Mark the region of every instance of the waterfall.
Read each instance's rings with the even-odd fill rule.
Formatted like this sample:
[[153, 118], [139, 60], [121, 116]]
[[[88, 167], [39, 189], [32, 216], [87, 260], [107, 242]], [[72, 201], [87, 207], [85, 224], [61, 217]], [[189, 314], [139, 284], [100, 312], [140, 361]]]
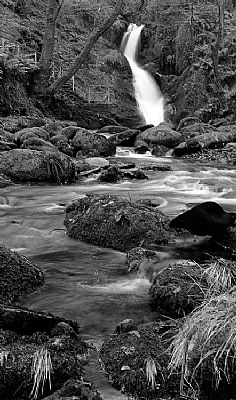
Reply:
[[135, 96], [139, 109], [141, 113], [144, 118], [146, 124], [152, 124], [155, 126], [164, 121], [164, 100], [162, 95], [155, 81], [151, 75], [145, 70], [141, 68], [138, 64], [136, 60], [136, 55], [142, 29], [143, 29], [144, 25], [137, 26], [136, 24], [130, 24], [127, 31], [124, 36], [122, 43], [123, 53], [130, 65], [132, 71], [133, 77], [133, 83], [135, 92]]

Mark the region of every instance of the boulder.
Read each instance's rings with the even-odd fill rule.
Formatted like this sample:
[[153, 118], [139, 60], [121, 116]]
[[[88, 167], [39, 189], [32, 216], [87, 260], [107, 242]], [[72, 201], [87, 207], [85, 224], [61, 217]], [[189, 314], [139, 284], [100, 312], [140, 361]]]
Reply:
[[161, 145], [157, 145], [159, 146], [154, 146], [152, 150], [152, 153], [151, 154], [157, 157], [165, 156], [165, 155], [169, 150], [169, 148], [165, 146]]
[[166, 123], [162, 123], [157, 126], [148, 129], [137, 134], [135, 146], [138, 141], [142, 140], [152, 147], [156, 145], [161, 145], [165, 146], [169, 148], [172, 148], [176, 146], [182, 141], [182, 137], [181, 133], [178, 132], [171, 129], [170, 125]]
[[3, 128], [7, 131], [14, 133], [22, 129], [27, 128], [38, 127], [42, 127], [45, 123], [45, 118], [24, 116], [17, 117], [9, 116], [11, 117], [6, 117], [0, 118], [0, 122]]
[[67, 182], [71, 182], [75, 176], [75, 168], [73, 163], [69, 157], [59, 152], [52, 152], [48, 151], [44, 152], [35, 150], [25, 149], [16, 149], [0, 154], [0, 173], [4, 173], [8, 177], [10, 177], [13, 181], [18, 182], [58, 182], [62, 183]]
[[50, 142], [54, 145], [55, 145], [59, 142], [64, 141], [62, 142], [68, 143], [68, 137], [67, 139], [66, 135], [64, 135], [60, 133], [61, 134], [57, 134], [50, 139]]
[[62, 129], [62, 125], [61, 125], [60, 121], [52, 121], [48, 122], [45, 126], [44, 124], [43, 129], [47, 131], [49, 134], [49, 135], [51, 139], [54, 135], [58, 134], [58, 132]]
[[187, 260], [169, 262], [170, 265], [155, 274], [153, 282], [149, 292], [151, 299], [152, 305], [155, 310], [161, 310], [162, 313], [173, 318], [177, 318], [182, 317], [189, 313], [203, 301], [204, 297], [204, 293], [203, 288], [207, 287], [206, 282], [202, 276], [202, 270], [197, 263]]
[[49, 133], [45, 130], [43, 128], [37, 127], [33, 127], [31, 128], [26, 128], [19, 131], [15, 134], [15, 140], [18, 145], [20, 145], [26, 140], [30, 138], [38, 138], [42, 139], [46, 141], [49, 141]]
[[56, 151], [56, 148], [48, 141], [41, 139], [37, 137], [29, 137], [28, 139], [24, 140], [21, 146], [21, 148], [26, 148], [34, 150], [43, 150], [47, 149], [51, 151]]
[[71, 142], [71, 144], [74, 149], [75, 154], [79, 152], [80, 155], [89, 156], [101, 156], [105, 157], [115, 155], [116, 149], [115, 143], [114, 143], [103, 136], [92, 132], [87, 130], [83, 128], [79, 128], [75, 136]]
[[194, 137], [189, 139], [182, 143], [173, 150], [173, 155], [180, 156], [197, 152], [206, 149], [210, 149], [221, 148], [225, 146], [225, 144], [236, 141], [236, 131], [233, 129], [229, 130], [224, 130], [208, 132]]
[[145, 141], [141, 140], [135, 142], [135, 153], [140, 154], [144, 154], [148, 151], [150, 151], [150, 149], [148, 145]]
[[121, 180], [122, 180], [123, 174], [121, 170], [115, 165], [111, 165], [104, 171], [100, 174], [98, 179], [103, 182], [109, 182], [109, 183], [113, 182], [117, 182]]
[[59, 134], [66, 137], [68, 141], [69, 140], [72, 140], [75, 136], [78, 131], [80, 131], [81, 128], [75, 125], [69, 125], [71, 126], [67, 126], [63, 128], [59, 131]]
[[158, 323], [148, 323], [139, 325], [132, 330], [124, 331], [120, 330], [115, 334], [111, 335], [103, 344], [100, 352], [100, 356], [105, 369], [112, 383], [117, 389], [122, 390], [129, 397], [136, 399], [146, 399], [151, 400], [173, 398], [178, 391], [179, 385], [177, 375], [171, 377], [168, 370], [168, 365], [170, 358], [169, 350], [165, 349], [162, 342], [160, 324]]
[[0, 302], [5, 304], [14, 302], [20, 299], [21, 297], [26, 295], [37, 289], [39, 287], [44, 283], [44, 279], [43, 274], [39, 268], [38, 268], [25, 257], [18, 254], [8, 249], [3, 246], [0, 246]]
[[152, 243], [160, 244], [169, 242], [170, 237], [169, 218], [165, 216], [162, 212], [146, 205], [133, 203], [132, 201], [121, 198], [111, 195], [97, 195], [91, 194], [77, 200], [67, 207], [66, 212], [66, 218], [64, 222], [67, 229], [68, 236], [77, 239], [83, 240], [86, 242], [105, 247], [110, 247], [122, 251], [127, 251], [134, 247], [140, 246], [141, 241], [144, 245]]
[[99, 157], [89, 157], [91, 158], [86, 158], [85, 161], [92, 167], [100, 167], [105, 168], [103, 167], [108, 167], [110, 163], [109, 162], [107, 159]]

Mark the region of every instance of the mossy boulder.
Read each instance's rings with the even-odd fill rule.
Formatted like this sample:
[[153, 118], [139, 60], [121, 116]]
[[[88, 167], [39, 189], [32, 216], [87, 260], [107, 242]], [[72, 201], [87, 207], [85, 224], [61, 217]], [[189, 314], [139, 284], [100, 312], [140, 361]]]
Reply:
[[75, 135], [71, 142], [71, 146], [74, 148], [74, 153], [76, 154], [78, 153], [83, 156], [89, 156], [94, 157], [101, 156], [106, 157], [115, 155], [116, 149], [116, 144], [104, 137], [104, 136], [82, 128], [78, 128]]
[[3, 246], [0, 246], [0, 302], [5, 304], [17, 301], [21, 297], [30, 293], [39, 287], [44, 283], [44, 279], [42, 271], [38, 268], [25, 257], [18, 254], [8, 249]]
[[112, 195], [98, 195], [90, 194], [85, 197], [77, 200], [67, 207], [66, 212], [66, 218], [64, 222], [67, 229], [67, 235], [75, 239], [79, 239], [89, 243], [106, 247], [110, 247], [122, 251], [127, 251], [134, 247], [138, 246], [142, 243], [144, 244], [157, 243], [155, 244], [167, 243], [171, 237], [169, 225], [169, 219], [163, 213], [144, 204], [135, 203]]
[[169, 396], [176, 394], [178, 390], [178, 384], [175, 377], [168, 377], [168, 371], [169, 353], [164, 347], [162, 342], [158, 323], [149, 323], [139, 325], [136, 329], [125, 333], [111, 335], [109, 339], [104, 342], [101, 349], [100, 354], [104, 367], [108, 375], [114, 386], [125, 393], [135, 399], [145, 399], [151, 400], [165, 398], [174, 398]]
[[71, 182], [75, 176], [75, 167], [69, 156], [67, 156], [58, 151], [42, 151], [27, 149], [15, 149], [2, 153], [0, 156], [0, 173], [4, 173], [7, 177], [11, 178], [15, 182], [59, 182], [57, 183]]
[[[6, 400], [27, 400], [32, 397], [37, 395], [41, 396], [43, 380], [37, 372], [37, 368], [40, 368], [40, 373], [45, 374], [43, 393], [46, 396], [62, 387], [65, 382], [69, 379], [76, 379], [80, 380], [83, 374], [82, 365], [88, 349], [87, 345], [73, 329], [68, 326], [68, 329], [54, 329], [48, 334], [41, 332], [36, 332], [31, 335], [20, 335], [13, 331], [5, 331], [0, 328], [0, 342], [1, 350], [4, 354], [0, 370], [0, 398]], [[50, 373], [51, 389], [49, 382], [49, 372]], [[38, 394], [35, 389], [38, 383]], [[46, 368], [48, 374], [46, 376]]]
[[50, 137], [49, 138], [49, 134], [47, 131], [40, 127], [33, 127], [31, 128], [26, 128], [19, 131], [15, 134], [15, 141], [20, 145], [26, 140], [30, 138], [37, 138], [42, 139], [46, 141], [48, 141]]
[[204, 290], [207, 286], [206, 280], [203, 275], [203, 270], [197, 263], [187, 260], [182, 260], [182, 261], [170, 263], [170, 265], [161, 271], [156, 273], [151, 287], [149, 291], [151, 298], [152, 305], [155, 310], [161, 310], [162, 313], [171, 317], [176, 318], [182, 317], [189, 313], [203, 301], [204, 297]]

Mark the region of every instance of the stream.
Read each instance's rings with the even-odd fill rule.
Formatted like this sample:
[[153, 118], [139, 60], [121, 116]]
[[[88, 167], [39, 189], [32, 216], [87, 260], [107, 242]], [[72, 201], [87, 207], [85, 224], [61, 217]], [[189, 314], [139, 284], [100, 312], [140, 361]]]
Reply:
[[[35, 310], [50, 312], [65, 318], [75, 320], [80, 324], [82, 337], [99, 348], [104, 340], [112, 333], [119, 322], [126, 318], [131, 318], [137, 321], [147, 321], [151, 312], [148, 293], [150, 283], [147, 277], [141, 273], [134, 275], [128, 275], [125, 263], [125, 254], [114, 250], [91, 245], [68, 238], [63, 224], [65, 205], [86, 193], [110, 193], [132, 199], [143, 198], [151, 198], [160, 204], [159, 209], [170, 217], [175, 216], [196, 204], [209, 200], [218, 202], [227, 211], [236, 211], [236, 168], [230, 169], [223, 166], [210, 166], [177, 159], [135, 155], [127, 151], [120, 151], [118, 159], [133, 161], [138, 165], [144, 163], [166, 164], [171, 166], [172, 171], [145, 171], [150, 180], [138, 181], [126, 181], [110, 184], [97, 182], [95, 176], [74, 184], [61, 186], [53, 185], [17, 185], [0, 190], [0, 243], [26, 256], [44, 271], [46, 283], [40, 290], [30, 296], [24, 305]], [[200, 257], [203, 251], [207, 251], [208, 244], [205, 239], [199, 238], [195, 244], [193, 236], [189, 234], [174, 244], [151, 247], [169, 254], [168, 258]], [[113, 388], [99, 366], [98, 356], [94, 351], [86, 368], [86, 379], [94, 382], [104, 399], [115, 400], [127, 399]]]

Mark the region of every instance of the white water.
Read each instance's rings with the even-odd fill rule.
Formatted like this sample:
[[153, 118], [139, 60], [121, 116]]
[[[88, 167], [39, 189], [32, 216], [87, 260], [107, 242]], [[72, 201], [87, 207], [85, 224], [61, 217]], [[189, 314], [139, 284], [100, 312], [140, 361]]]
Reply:
[[141, 68], [138, 64], [136, 60], [136, 54], [141, 32], [144, 26], [142, 25], [138, 26], [134, 24], [130, 24], [128, 30], [125, 34], [123, 41], [124, 44], [127, 39], [124, 50], [124, 55], [128, 61], [130, 65], [132, 71], [133, 77], [133, 83], [135, 91], [135, 95], [139, 110], [144, 118], [146, 124], [152, 124], [155, 126], [159, 124], [164, 121], [164, 100], [158, 87], [155, 81], [151, 75], [145, 70]]

